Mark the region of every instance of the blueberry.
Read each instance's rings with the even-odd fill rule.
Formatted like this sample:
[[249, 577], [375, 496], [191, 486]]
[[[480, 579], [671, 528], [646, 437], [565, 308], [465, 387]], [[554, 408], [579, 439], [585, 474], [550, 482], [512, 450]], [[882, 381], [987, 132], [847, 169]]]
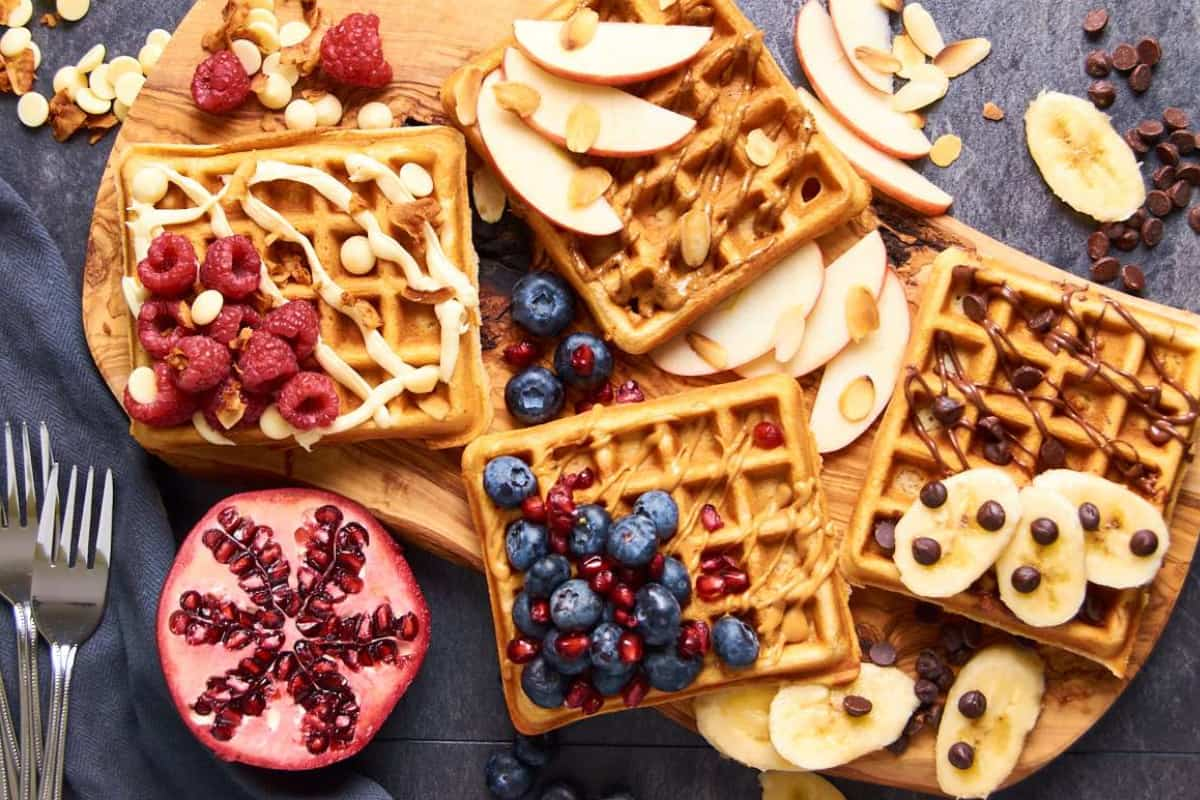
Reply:
[[550, 666], [563, 675], [572, 676], [580, 674], [587, 670], [590, 666], [590, 658], [586, 648], [579, 658], [569, 659], [559, 654], [555, 646], [560, 635], [559, 631], [553, 629], [547, 633], [543, 641], [542, 650], [543, 657]]
[[636, 665], [630, 664], [622, 664], [615, 670], [594, 670], [591, 675], [592, 682], [595, 688], [604, 696], [613, 696], [619, 694], [629, 682], [636, 670]]
[[564, 632], [583, 631], [590, 630], [600, 619], [603, 609], [603, 599], [582, 579], [577, 578], [568, 580], [555, 589], [550, 598], [551, 617], [558, 629]]
[[537, 491], [537, 480], [526, 463], [512, 456], [500, 456], [489, 461], [485, 467], [483, 477], [483, 483], [486, 494], [497, 505], [504, 508], [514, 508], [519, 506], [524, 499]]
[[680, 606], [674, 595], [659, 583], [648, 583], [637, 592], [634, 612], [638, 631], [646, 643], [652, 646], [659, 646], [675, 642], [679, 635], [680, 619]]
[[570, 562], [563, 556], [556, 554], [550, 554], [539, 559], [526, 571], [524, 581], [524, 591], [534, 598], [548, 598], [556, 588], [570, 578], [571, 571]]
[[545, 526], [520, 518], [510, 523], [507, 527], [505, 537], [505, 545], [508, 559], [513, 568], [523, 571], [529, 568], [533, 563], [548, 553], [548, 533]]
[[567, 682], [563, 675], [550, 664], [547, 658], [539, 656], [524, 666], [521, 676], [521, 685], [524, 692], [531, 701], [542, 708], [554, 709], [561, 707], [565, 697]]
[[556, 348], [553, 361], [555, 371], [567, 386], [588, 390], [596, 388], [607, 382], [611, 376], [613, 368], [613, 358], [610, 350], [604, 342], [592, 334], [584, 333], [573, 333], [562, 340]]
[[624, 666], [620, 659], [618, 644], [619, 639], [624, 630], [621, 626], [611, 622], [605, 622], [598, 625], [591, 633], [590, 655], [593, 666], [599, 670], [612, 671]]
[[572, 555], [579, 557], [602, 553], [611, 525], [611, 516], [604, 507], [594, 504], [586, 504], [576, 508], [573, 527], [569, 537], [569, 547]]
[[606, 545], [607, 553], [623, 565], [631, 567], [643, 566], [651, 561], [657, 550], [657, 540], [654, 523], [648, 518], [640, 515], [629, 515], [618, 520], [610, 529]]
[[513, 748], [513, 753], [518, 760], [531, 767], [543, 767], [553, 758], [556, 748], [554, 737], [550, 734], [544, 734], [536, 736], [527, 736], [519, 733], [514, 737]]
[[679, 508], [673, 499], [667, 492], [659, 490], [653, 490], [644, 493], [638, 497], [633, 506], [633, 513], [648, 517], [654, 522], [657, 536], [662, 541], [666, 541], [673, 537], [677, 530], [679, 518]]
[[564, 388], [562, 383], [551, 371], [539, 366], [532, 366], [512, 377], [508, 382], [505, 389], [505, 400], [508, 411], [519, 421], [528, 425], [543, 423], [556, 417], [564, 406]]
[[688, 686], [695, 680], [702, 668], [704, 661], [700, 658], [685, 659], [679, 656], [674, 648], [650, 653], [642, 661], [652, 687], [661, 691], [671, 692], [680, 691]]
[[569, 784], [561, 781], [557, 781], [546, 786], [542, 791], [540, 796], [540, 800], [582, 800], [582, 796]]
[[691, 592], [691, 580], [686, 568], [679, 560], [673, 557], [666, 557], [664, 560], [663, 571], [659, 581], [676, 599], [682, 607], [689, 601]]
[[512, 617], [517, 628], [523, 635], [541, 640], [550, 629], [549, 623], [538, 623], [532, 618], [531, 611], [532, 599], [528, 592], [522, 591], [516, 597], [513, 604]]
[[573, 319], [575, 302], [574, 295], [566, 281], [557, 274], [549, 272], [532, 272], [519, 279], [513, 287], [511, 313], [515, 322], [536, 336], [553, 337], [563, 332]]
[[493, 754], [486, 763], [485, 772], [487, 787], [492, 796], [501, 800], [519, 800], [532, 787], [535, 777], [533, 771], [508, 752], [499, 752]]
[[759, 653], [759, 642], [756, 632], [743, 621], [727, 614], [719, 619], [713, 627], [713, 647], [719, 658], [730, 666], [737, 667], [747, 666], [755, 662]]

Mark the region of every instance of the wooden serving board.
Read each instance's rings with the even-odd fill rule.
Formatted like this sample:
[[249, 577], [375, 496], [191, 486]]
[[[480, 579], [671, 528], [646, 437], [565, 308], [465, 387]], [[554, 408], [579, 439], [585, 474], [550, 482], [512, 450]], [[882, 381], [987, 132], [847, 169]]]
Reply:
[[[388, 442], [304, 451], [211, 447], [163, 457], [181, 470], [228, 479], [232, 475], [310, 484], [348, 495], [362, 503], [416, 545], [477, 569], [483, 568], [479, 544], [472, 527], [459, 472], [459, 451], [434, 452], [412, 444]], [[203, 56], [200, 44], [203, 35], [218, 24], [224, 0], [199, 0], [182, 22], [118, 136], [97, 197], [85, 269], [83, 318], [88, 344], [101, 373], [115, 395], [120, 398], [129, 372], [128, 314], [118, 287], [121, 275], [120, 227], [113, 177], [126, 147], [137, 142], [211, 143], [261, 132], [263, 111], [253, 100], [236, 114], [219, 121], [196, 112], [188, 93], [192, 71]], [[373, 6], [381, 15], [385, 50], [396, 69], [396, 80], [385, 93], [349, 95], [345, 124], [352, 124], [357, 105], [372, 99], [400, 102], [412, 117], [430, 122], [444, 121], [437, 92], [444, 78], [470, 56], [509, 33], [511, 19], [537, 14], [545, 0], [462, 0], [458, 2], [378, 0]], [[923, 267], [944, 247], [956, 244], [1053, 278], [1065, 275], [950, 218], [928, 220], [893, 205], [878, 202], [860, 221], [822, 240], [827, 259], [877, 223], [883, 228], [891, 260], [908, 283], [910, 300], [915, 303]], [[1049, 681], [1045, 709], [1010, 781], [1022, 779], [1064, 751], [1102, 715], [1128, 683], [1077, 657], [1046, 651]], [[1133, 654], [1130, 677], [1141, 667], [1164, 628], [1188, 572], [1200, 526], [1200, 470], [1192, 468], [1187, 475], [1173, 521], [1171, 547], [1154, 587]], [[911, 601], [876, 591], [856, 591], [853, 600], [856, 619], [870, 623], [898, 647], [900, 663], [910, 671], [918, 650], [936, 643], [938, 627], [913, 622]], [[848, 778], [936, 793], [931, 730], [924, 730], [901, 758], [880, 752], [833, 771]], [[848, 522], [869, 454], [872, 433], [851, 447], [825, 459], [822, 479], [835, 517], [843, 526]], [[483, 305], [486, 354], [499, 427], [511, 424], [503, 408], [502, 387], [509, 373], [498, 354], [514, 337], [503, 296], [485, 286]], [[616, 377], [637, 379], [647, 396], [661, 396], [704, 381], [688, 381], [661, 374], [644, 358], [621, 358]], [[325, 0], [321, 6], [336, 20], [360, 5], [349, 0]], [[665, 711], [683, 724], [693, 724], [688, 706], [680, 704]], [[300, 15], [297, 4], [280, 4], [281, 22]]]

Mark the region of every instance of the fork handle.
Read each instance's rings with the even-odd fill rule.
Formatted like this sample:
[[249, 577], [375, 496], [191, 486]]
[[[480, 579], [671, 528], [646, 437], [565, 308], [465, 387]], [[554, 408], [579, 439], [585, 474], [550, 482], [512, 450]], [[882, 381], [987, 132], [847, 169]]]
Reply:
[[19, 789], [19, 774], [18, 761], [19, 755], [18, 742], [4, 684], [0, 681], [0, 741], [0, 786], [0, 797], [4, 800], [16, 800]]
[[53, 679], [49, 723], [49, 738], [46, 744], [43, 768], [38, 800], [61, 800], [64, 774], [66, 737], [70, 687], [77, 647], [73, 644], [55, 644], [51, 643], [51, 656]]
[[18, 671], [20, 690], [20, 763], [19, 800], [33, 800], [36, 789], [38, 772], [41, 761], [41, 733], [40, 702], [37, 673], [37, 631], [33, 621], [32, 609], [30, 603], [16, 603], [13, 607], [18, 639]]

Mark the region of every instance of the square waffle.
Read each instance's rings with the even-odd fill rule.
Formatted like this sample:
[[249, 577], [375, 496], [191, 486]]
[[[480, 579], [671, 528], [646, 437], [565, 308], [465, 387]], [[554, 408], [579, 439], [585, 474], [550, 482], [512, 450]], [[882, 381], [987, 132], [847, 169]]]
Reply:
[[[644, 353], [683, 332], [691, 323], [801, 245], [858, 214], [870, 201], [870, 190], [828, 140], [816, 133], [792, 86], [763, 43], [763, 36], [730, 0], [680, 0], [662, 11], [657, 0], [566, 0], [554, 6], [543, 18], [565, 20], [580, 6], [591, 5], [604, 20], [713, 26], [713, 37], [691, 62], [658, 79], [625, 88], [652, 102], [698, 120], [696, 128], [677, 146], [649, 156], [625, 159], [591, 158], [586, 161], [605, 167], [615, 179], [605, 196], [626, 225], [613, 236], [595, 238], [564, 231], [531, 208], [514, 203], [560, 270], [585, 301], [605, 334], [627, 353]], [[710, 214], [713, 246], [701, 267], [692, 270], [683, 262], [680, 250], [680, 219], [694, 207]], [[482, 54], [454, 73], [442, 88], [442, 99], [449, 116], [457, 120], [455, 95], [461, 83], [498, 68], [511, 39]], [[760, 127], [779, 145], [770, 166], [760, 169], [746, 157], [746, 137]], [[463, 126], [469, 142], [483, 158], [490, 158], [476, 125]]]
[[[510, 610], [522, 587], [521, 574], [512, 572], [505, 551], [505, 527], [521, 513], [496, 507], [483, 491], [482, 476], [485, 465], [496, 456], [513, 455], [529, 463], [543, 493], [564, 473], [590, 468], [597, 478], [589, 490], [576, 490], [576, 503], [604, 502], [614, 518], [630, 513], [635, 498], [652, 488], [670, 491], [680, 510], [679, 532], [659, 549], [682, 560], [694, 583], [702, 555], [724, 552], [735, 557], [750, 576], [749, 591], [707, 603], [694, 593], [682, 617], [713, 623], [727, 612], [745, 618], [755, 626], [761, 642], [760, 657], [754, 666], [736, 670], [723, 667], [711, 651], [695, 683], [680, 693], [650, 692], [642, 705], [666, 704], [730, 685], [782, 678], [845, 682], [857, 675], [859, 654], [845, 584], [835, 568], [837, 547], [818, 477], [820, 463], [812, 437], [801, 421], [808, 418], [802, 393], [794, 379], [772, 376], [698, 389], [644, 403], [594, 408], [587, 413], [539, 426], [481, 437], [465, 450], [463, 467], [474, 524], [481, 535], [503, 683], [511, 718], [518, 729], [530, 734], [550, 730], [581, 718], [579, 710], [539, 708], [523, 694], [519, 667], [506, 659], [505, 647], [517, 634]], [[764, 418], [779, 424], [785, 443], [774, 450], [755, 446], [751, 431]], [[698, 521], [702, 506], [714, 504], [725, 525], [711, 533]], [[621, 697], [607, 698], [599, 713], [624, 710]]]
[[[431, 175], [440, 212], [434, 225], [445, 254], [477, 290], [477, 259], [472, 243], [465, 175], [466, 150], [459, 133], [446, 127], [423, 127], [374, 132], [343, 130], [315, 133], [266, 135], [215, 146], [167, 145], [134, 145], [125, 156], [117, 176], [118, 202], [125, 224], [135, 215], [129, 209], [134, 177], [147, 165], [162, 164], [193, 180], [213, 195], [222, 189], [225, 179], [265, 159], [324, 169], [352, 191], [374, 213], [384, 231], [389, 231], [389, 202], [374, 181], [351, 183], [343, 160], [352, 153], [367, 155], [398, 172], [404, 164], [417, 163]], [[340, 247], [344, 240], [364, 231], [310, 186], [285, 180], [254, 185], [252, 194], [277, 211], [309, 239], [331, 279], [376, 312], [381, 323], [378, 329], [388, 346], [412, 367], [440, 363], [441, 329], [432, 303], [408, 298], [406, 277], [398, 264], [380, 259], [368, 275], [352, 275], [340, 265]], [[459, 357], [450, 383], [440, 382], [430, 394], [402, 393], [387, 404], [391, 424], [382, 428], [372, 420], [320, 440], [327, 444], [386, 438], [423, 439], [435, 447], [464, 444], [487, 428], [492, 416], [486, 375], [482, 367], [478, 308], [468, 309], [466, 330], [459, 338]], [[281, 288], [285, 298], [315, 300], [322, 339], [373, 388], [391, 376], [368, 355], [362, 335], [351, 319], [320, 299], [312, 283], [290, 278]], [[157, 429], [133, 420], [130, 431], [147, 449], [168, 451], [206, 444], [191, 424]], [[234, 198], [221, 202], [233, 230], [250, 238], [267, 264], [276, 238], [248, 217]], [[207, 215], [193, 221], [170, 225], [165, 229], [190, 239], [201, 261], [214, 236]], [[272, 443], [257, 426], [223, 432], [238, 445]], [[136, 276], [134, 234], [127, 223], [123, 240], [124, 276]], [[188, 208], [197, 205], [172, 183], [157, 208]], [[130, 326], [131, 368], [152, 363], [141, 346], [133, 319]], [[360, 398], [335, 380], [343, 415], [360, 406]]]
[[[955, 248], [938, 256], [931, 269], [899, 382], [874, 443], [862, 492], [843, 545], [842, 568], [850, 581], [910, 595], [892, 561], [872, 536], [877, 521], [899, 519], [927, 481], [971, 467], [1000, 466], [1022, 486], [1041, 470], [1060, 465], [1129, 485], [1158, 507], [1168, 522], [1197, 431], [1195, 424], [1178, 429], [1182, 439], [1156, 444], [1149, 439], [1150, 416], [1096, 375], [1065, 346], [1054, 351], [1045, 344], [1060, 333], [1072, 337], [1081, 329], [1098, 343], [1098, 358], [1110, 366], [1102, 369], [1128, 388], [1122, 373], [1163, 388], [1160, 408], [1172, 413], [1189, 411], [1188, 395], [1200, 394], [1200, 328], [1182, 314], [1093, 285], [1084, 286], [1010, 267], [996, 261], [977, 262]], [[1102, 664], [1119, 676], [1124, 674], [1146, 599], [1146, 589], [1116, 590], [1090, 585], [1084, 611], [1070, 622], [1046, 629], [1023, 624], [1000, 601], [991, 571], [970, 590], [934, 603], [989, 625], [1074, 652]], [[1059, 312], [1045, 335], [1037, 335], [1010, 301], [993, 293], [985, 311], [1021, 359], [1042, 369], [1046, 378], [1031, 393], [1041, 411], [1044, 428], [1010, 389], [998, 352], [984, 326], [971, 320], [964, 309], [969, 270], [976, 267], [975, 287], [1009, 286], [1032, 314], [1058, 308], [1071, 290], [1074, 320]], [[988, 435], [974, 426], [980, 412], [951, 381], [946, 390], [954, 398], [966, 401], [965, 422], [947, 432], [930, 413], [931, 395], [943, 387], [941, 374], [954, 375], [954, 352], [964, 377], [981, 388], [985, 403], [1017, 437], [1009, 465], [998, 465], [983, 454]], [[1164, 382], [1154, 367], [1156, 358], [1171, 381]], [[1141, 476], [1130, 473], [1132, 463], [1141, 464]], [[1116, 441], [1116, 448], [1100, 448], [1096, 443]], [[1059, 403], [1067, 403], [1077, 414], [1068, 414]], [[1136, 330], [1141, 326], [1152, 345]]]

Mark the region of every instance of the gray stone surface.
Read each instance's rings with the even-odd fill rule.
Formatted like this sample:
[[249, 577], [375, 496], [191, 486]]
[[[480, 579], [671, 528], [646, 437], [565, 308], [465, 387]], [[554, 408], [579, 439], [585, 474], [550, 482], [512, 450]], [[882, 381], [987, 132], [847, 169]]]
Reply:
[[[949, 96], [931, 111], [928, 130], [933, 136], [951, 131], [964, 139], [963, 158], [945, 171], [928, 164], [917, 167], [957, 197], [953, 212], [965, 222], [1050, 262], [1084, 275], [1087, 261], [1081, 243], [1090, 225], [1052, 198], [1025, 151], [1022, 114], [1029, 100], [1045, 87], [1081, 94], [1089, 81], [1082, 71], [1083, 56], [1093, 45], [1081, 34], [1080, 21], [1090, 0], [926, 0], [948, 40], [982, 34], [993, 40], [994, 52], [979, 68], [953, 83]], [[512, 735], [499, 688], [484, 582], [480, 576], [414, 550], [410, 557], [435, 614], [435, 641], [421, 676], [359, 764], [380, 778], [398, 798], [483, 798], [482, 765], [487, 755]], [[1000, 797], [1016, 800], [1061, 796], [1171, 800], [1196, 797], [1200, 774], [1200, 725], [1197, 721], [1200, 624], [1200, 593], [1194, 573], [1188, 580], [1173, 619], [1147, 667], [1107, 716], [1063, 757]], [[575, 777], [592, 797], [611, 784], [630, 783], [640, 798], [757, 798], [754, 774], [717, 757], [699, 739], [653, 713], [642, 711], [584, 722], [563, 732], [564, 751], [547, 776]], [[0, 99], [0, 174], [28, 199], [55, 236], [69, 263], [82, 263], [93, 198], [110, 143], [55, 145], [47, 131], [28, 132], [17, 123], [13, 99]], [[1200, 121], [1193, 80], [1200, 72], [1196, 3], [1129, 0], [1118, 3], [1104, 45], [1152, 33], [1162, 40], [1165, 56], [1150, 92], [1137, 99], [1118, 78], [1119, 100], [1113, 111], [1120, 131], [1171, 104], [1182, 106]], [[34, 32], [45, 53], [44, 87], [57, 66], [73, 62], [98, 40], [117, 52], [136, 52], [150, 27], [171, 28], [188, 8], [187, 0], [106, 0], [80, 24]], [[1167, 238], [1152, 255], [1140, 250], [1129, 257], [1147, 266], [1151, 298], [1200, 311], [1200, 242], [1178, 214], [1167, 221]], [[791, 41], [796, 0], [742, 0], [749, 15], [766, 30], [769, 43], [785, 69], [799, 76]], [[178, 534], [182, 535], [212, 501], [239, 487], [210, 485], [197, 497], [193, 482], [163, 468], [161, 485]], [[915, 798], [914, 794], [837, 781], [851, 800]], [[979, 108], [990, 99], [1009, 114], [1001, 124], [982, 120]]]

